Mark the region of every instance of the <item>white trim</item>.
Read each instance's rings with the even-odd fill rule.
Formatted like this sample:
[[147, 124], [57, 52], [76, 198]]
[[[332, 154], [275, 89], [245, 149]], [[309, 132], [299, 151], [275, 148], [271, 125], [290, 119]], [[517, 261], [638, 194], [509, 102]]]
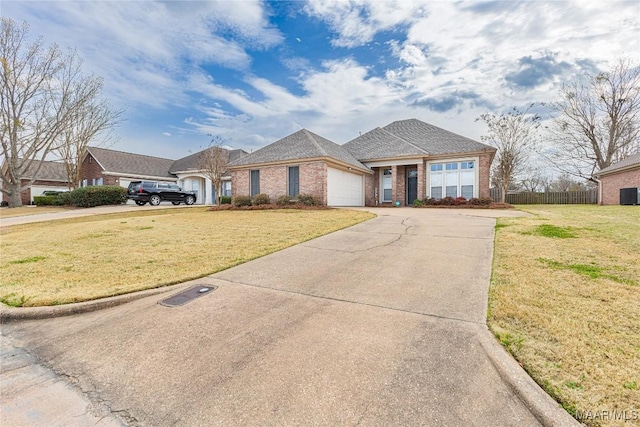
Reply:
[[418, 165], [424, 162], [424, 157], [409, 159], [390, 160], [369, 162], [361, 162], [365, 165], [370, 168], [376, 167], [399, 166], [414, 165]]
[[[428, 198], [431, 197], [431, 186], [430, 180], [431, 172], [430, 168], [431, 164], [437, 164], [456, 163], [472, 161], [476, 162], [474, 165], [475, 175], [473, 197], [475, 198], [479, 197], [480, 171], [480, 166], [479, 157], [466, 157], [462, 158], [446, 158], [434, 160], [427, 160], [425, 167], [425, 193], [424, 197]], [[443, 166], [443, 175], [447, 173]], [[443, 192], [442, 197], [447, 196]], [[419, 194], [417, 198], [421, 198]]]
[[[393, 202], [393, 180], [397, 178], [395, 176], [393, 173], [393, 169], [391, 166], [387, 167], [379, 167], [379, 185], [380, 199], [380, 203], [386, 203]], [[383, 185], [384, 177], [384, 170], [389, 169], [391, 170], [391, 187], [390, 187], [392, 194], [389, 200], [384, 199], [384, 191], [385, 189]]]

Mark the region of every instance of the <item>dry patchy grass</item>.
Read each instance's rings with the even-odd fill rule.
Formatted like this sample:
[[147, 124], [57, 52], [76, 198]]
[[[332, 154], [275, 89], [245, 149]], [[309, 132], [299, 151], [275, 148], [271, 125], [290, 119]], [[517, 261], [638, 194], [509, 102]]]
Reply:
[[40, 214], [44, 214], [61, 212], [75, 208], [60, 206], [21, 206], [23, 207], [10, 208], [6, 207], [0, 208], [0, 218], [7, 218], [21, 216], [26, 216]]
[[[627, 417], [640, 412], [640, 208], [633, 206], [519, 206], [535, 216], [528, 218], [498, 219], [490, 303], [489, 327], [533, 378], [575, 416], [585, 411], [626, 411]], [[619, 426], [639, 425], [640, 420], [621, 421], [605, 417], [596, 418], [581, 420], [588, 425]]]
[[0, 298], [3, 302], [16, 306], [37, 306], [62, 304], [89, 300], [172, 284], [208, 275], [316, 237], [335, 231], [371, 218], [371, 213], [346, 210], [309, 210], [251, 211], [211, 212], [204, 209], [187, 208], [92, 216], [44, 223], [20, 225], [3, 228], [0, 242], [2, 274]]

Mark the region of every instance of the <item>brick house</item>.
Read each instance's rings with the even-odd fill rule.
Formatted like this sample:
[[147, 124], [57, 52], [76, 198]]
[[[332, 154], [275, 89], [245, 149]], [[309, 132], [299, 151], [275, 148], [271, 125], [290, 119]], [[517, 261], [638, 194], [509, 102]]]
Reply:
[[[176, 183], [186, 190], [193, 191], [197, 194], [197, 204], [211, 204], [216, 200], [213, 186], [210, 179], [198, 168], [199, 158], [202, 151], [177, 160], [161, 158], [94, 147], [88, 147], [82, 161], [81, 186], [94, 185], [118, 185], [126, 188], [131, 181], [141, 180]], [[242, 150], [224, 150], [230, 161], [234, 160], [247, 153]], [[223, 195], [231, 195], [231, 177], [226, 175], [223, 179]]]
[[275, 142], [229, 164], [235, 195], [253, 195], [266, 192], [272, 198], [282, 195], [310, 194], [330, 206], [373, 206], [389, 204], [411, 205], [415, 199], [453, 197], [489, 197], [489, 182], [490, 166], [496, 150], [492, 147], [415, 119], [395, 121], [384, 127], [370, 131], [341, 146], [304, 129]]
[[598, 182], [598, 203], [601, 205], [615, 205], [620, 204], [620, 190], [627, 188], [640, 188], [640, 153], [630, 156], [601, 170], [594, 175]]
[[[69, 184], [65, 166], [62, 162], [42, 161], [42, 165], [36, 175], [34, 172], [36, 168], [35, 161], [21, 179], [21, 185], [28, 185], [34, 179], [30, 187], [21, 192], [22, 205], [32, 204], [35, 196], [40, 196], [46, 191], [69, 191]], [[2, 171], [3, 175], [7, 176], [6, 164], [3, 164]], [[8, 200], [8, 197], [0, 192], [1, 200]]]

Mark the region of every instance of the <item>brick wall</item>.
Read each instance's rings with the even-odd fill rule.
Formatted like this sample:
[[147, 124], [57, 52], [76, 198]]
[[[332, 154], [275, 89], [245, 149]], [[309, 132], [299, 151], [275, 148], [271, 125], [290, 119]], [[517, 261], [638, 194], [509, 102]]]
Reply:
[[365, 176], [365, 206], [376, 206], [375, 189], [378, 188], [378, 184], [379, 172], [378, 168], [373, 168], [374, 174], [369, 174]]
[[622, 188], [640, 187], [640, 168], [624, 171], [604, 176], [600, 178], [602, 185], [602, 199], [598, 202], [603, 205], [618, 205], [620, 202], [620, 195], [619, 190]]
[[241, 169], [239, 170], [234, 170], [231, 172], [232, 190], [232, 196], [250, 196], [250, 169]]
[[[326, 205], [327, 203], [327, 166], [325, 162], [313, 162], [311, 163], [306, 163], [286, 165], [268, 166], [264, 166], [256, 169], [260, 169], [260, 192], [268, 195], [272, 200], [280, 196], [288, 194], [288, 166], [299, 166], [299, 188], [300, 194], [312, 195]], [[250, 195], [250, 169], [232, 170], [232, 187], [234, 196], [242, 195], [246, 196]]]
[[83, 161], [82, 165], [81, 176], [81, 180], [86, 179], [90, 186], [94, 179], [97, 180], [101, 178], [103, 179], [103, 185], [120, 185], [116, 181], [117, 177], [103, 174], [103, 170], [98, 163], [92, 156], [91, 154], [88, 154]]
[[490, 173], [492, 158], [492, 154], [483, 154], [479, 156], [479, 197], [490, 197]]

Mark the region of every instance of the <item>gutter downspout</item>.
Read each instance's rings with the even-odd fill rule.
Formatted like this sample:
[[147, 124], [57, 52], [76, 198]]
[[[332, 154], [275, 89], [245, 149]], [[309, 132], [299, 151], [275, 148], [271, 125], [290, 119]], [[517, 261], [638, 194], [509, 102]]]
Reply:
[[598, 205], [602, 205], [602, 191], [603, 193], [602, 186], [602, 181], [597, 178], [594, 176], [592, 176], [592, 179], [598, 184], [598, 188], [597, 199], [598, 197], [597, 203]]

